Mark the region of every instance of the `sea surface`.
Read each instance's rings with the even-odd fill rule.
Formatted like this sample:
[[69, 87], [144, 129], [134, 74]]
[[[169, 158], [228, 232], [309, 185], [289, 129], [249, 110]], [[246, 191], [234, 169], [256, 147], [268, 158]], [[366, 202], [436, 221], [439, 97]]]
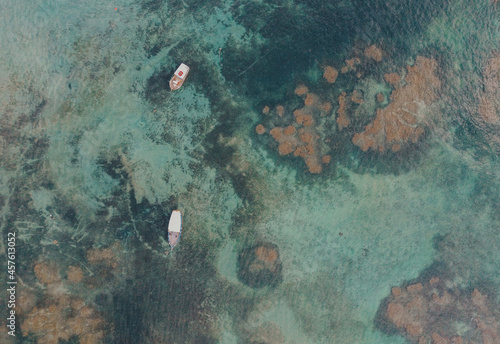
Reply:
[[[0, 214], [2, 270], [0, 274], [1, 343], [238, 344], [305, 344], [500, 343], [500, 3], [496, 0], [246, 0], [117, 0], [113, 1], [3, 0], [0, 6]], [[177, 208], [184, 214], [181, 242], [170, 252], [166, 232], [169, 216]], [[192, 68], [181, 90], [171, 92], [167, 83], [181, 62]], [[16, 280], [14, 336], [9, 335], [9, 275]], [[8, 254], [9, 236], [15, 236], [15, 258]], [[7, 260], [15, 261], [15, 275], [9, 273]]]

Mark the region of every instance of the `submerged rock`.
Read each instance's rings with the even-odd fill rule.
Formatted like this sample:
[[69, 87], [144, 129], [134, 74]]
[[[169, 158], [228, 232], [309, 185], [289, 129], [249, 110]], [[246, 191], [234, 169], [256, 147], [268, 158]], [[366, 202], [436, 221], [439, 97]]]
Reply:
[[451, 280], [433, 277], [420, 283], [393, 287], [390, 295], [382, 305], [381, 314], [382, 321], [391, 325], [411, 343], [424, 343], [447, 344], [468, 343], [487, 344], [500, 342], [500, 327], [498, 307], [494, 297], [476, 289], [472, 291], [454, 286]]
[[243, 250], [238, 257], [238, 276], [241, 281], [247, 285], [254, 288], [261, 288], [267, 286], [275, 286], [282, 281], [282, 267], [277, 246], [270, 243], [262, 243]]

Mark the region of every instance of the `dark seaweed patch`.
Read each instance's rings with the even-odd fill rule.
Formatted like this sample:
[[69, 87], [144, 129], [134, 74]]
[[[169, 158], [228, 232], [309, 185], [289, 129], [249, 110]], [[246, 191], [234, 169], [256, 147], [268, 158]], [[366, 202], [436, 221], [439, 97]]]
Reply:
[[213, 310], [207, 301], [212, 297], [207, 292], [206, 286], [216, 275], [207, 250], [193, 245], [186, 240], [180, 248], [165, 259], [160, 259], [152, 256], [149, 250], [139, 250], [132, 264], [138, 268], [135, 276], [124, 283], [125, 287], [115, 293], [112, 308], [107, 310], [114, 318], [114, 340], [118, 343], [132, 343], [136, 344], [165, 342], [176, 343], [217, 343], [216, 339], [211, 336], [211, 328], [213, 324], [208, 321]]
[[153, 104], [161, 104], [165, 100], [167, 95], [170, 91], [169, 84], [169, 80], [175, 71], [174, 67], [170, 69], [161, 69], [154, 73], [147, 81], [145, 91], [145, 98]]
[[109, 159], [102, 157], [98, 159], [97, 164], [107, 174], [114, 179], [119, 181], [119, 184], [122, 186], [128, 179], [128, 175], [119, 156], [116, 155]]
[[[114, 317], [114, 325], [115, 329], [114, 334], [116, 343], [131, 344], [136, 344], [143, 342], [139, 339], [144, 337], [144, 329], [142, 325], [144, 314], [141, 304], [136, 302], [137, 298], [140, 298], [139, 293], [135, 294], [132, 292], [135, 288], [131, 288], [132, 290], [122, 295], [118, 294], [113, 297], [112, 308], [112, 313]], [[132, 287], [135, 283], [131, 280], [127, 284]]]
[[62, 217], [64, 220], [72, 224], [76, 224], [78, 222], [77, 215], [77, 214], [74, 208], [68, 208], [64, 213]]
[[24, 154], [25, 159], [24, 163], [22, 167], [24, 172], [29, 175], [37, 173], [43, 169], [43, 165], [44, 161], [43, 157], [47, 151], [49, 147], [49, 140], [45, 137], [36, 139], [34, 138], [29, 138], [26, 143], [27, 148]]
[[47, 103], [45, 99], [43, 99], [35, 108], [33, 112], [31, 113], [30, 118], [33, 121], [37, 120], [41, 113], [43, 109]]
[[58, 343], [59, 344], [79, 344], [80, 342], [79, 337], [75, 335], [75, 336], [70, 337], [67, 341], [65, 340], [60, 339]]

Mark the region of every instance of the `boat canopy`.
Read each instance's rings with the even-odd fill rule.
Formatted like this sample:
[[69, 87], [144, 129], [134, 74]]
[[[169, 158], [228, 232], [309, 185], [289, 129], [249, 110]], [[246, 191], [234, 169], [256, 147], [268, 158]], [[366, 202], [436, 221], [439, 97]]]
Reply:
[[189, 71], [189, 67], [183, 63], [181, 63], [181, 64], [177, 69], [175, 73], [176, 76], [182, 79], [184, 79], [188, 73]]
[[171, 215], [168, 226], [168, 231], [171, 232], [180, 232], [182, 227], [182, 216], [181, 211], [177, 210], [174, 210]]

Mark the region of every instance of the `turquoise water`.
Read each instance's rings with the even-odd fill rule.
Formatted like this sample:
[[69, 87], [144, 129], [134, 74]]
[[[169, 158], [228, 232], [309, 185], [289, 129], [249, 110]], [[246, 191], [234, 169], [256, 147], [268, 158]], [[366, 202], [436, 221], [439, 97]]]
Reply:
[[[3, 3], [0, 24], [0, 225], [5, 239], [8, 232], [16, 232], [18, 295], [17, 337], [8, 336], [2, 319], [2, 342], [23, 343], [395, 343], [416, 343], [437, 333], [448, 338], [458, 334], [467, 342], [478, 343], [477, 314], [466, 307], [443, 314], [435, 327], [424, 315], [420, 335], [390, 321], [391, 288], [439, 278], [466, 305], [475, 289], [487, 296], [489, 323], [499, 324], [500, 171], [500, 73], [494, 61], [500, 47], [498, 3], [488, 1], [300, 1], [149, 1], [85, 2], [39, 1]], [[385, 139], [389, 132], [389, 116], [374, 148], [365, 150], [352, 138], [365, 131], [392, 102], [400, 117], [409, 112], [417, 122], [405, 128], [423, 127], [421, 137], [398, 141], [398, 149]], [[330, 156], [329, 163], [321, 163], [321, 173], [314, 173], [304, 158], [281, 154], [270, 128], [292, 126], [315, 134], [315, 159]], [[296, 122], [292, 111], [304, 107], [304, 97], [293, 93], [302, 84], [321, 101], [308, 108], [315, 120], [311, 128]], [[173, 209], [182, 209], [184, 226], [180, 244], [169, 254], [165, 229]], [[436, 62], [438, 86], [423, 82], [420, 97], [408, 65], [420, 71], [422, 58]], [[338, 124], [339, 95], [345, 91], [349, 98], [355, 89], [361, 92], [363, 104], [348, 100], [347, 115], [351, 123], [342, 130]], [[192, 68], [181, 90], [170, 92], [167, 81], [182, 61]], [[397, 72], [403, 80], [396, 91], [384, 80], [384, 74]], [[340, 72], [334, 84], [322, 78], [325, 66], [333, 66]], [[372, 44], [383, 51], [380, 62], [363, 53]], [[355, 71], [340, 71], [352, 57], [361, 59]], [[257, 251], [265, 258], [255, 264], [242, 264]], [[2, 291], [0, 304], [7, 317], [7, 293]], [[489, 115], [479, 110], [486, 100], [493, 104]], [[4, 239], [0, 251], [6, 262], [7, 243]], [[264, 135], [255, 133], [258, 123], [266, 128]], [[406, 102], [396, 98], [410, 88]], [[284, 106], [284, 116], [277, 115], [278, 105]], [[256, 273], [256, 286], [246, 281]], [[73, 304], [84, 301], [85, 311]], [[318, 108], [328, 101], [330, 110]]]

